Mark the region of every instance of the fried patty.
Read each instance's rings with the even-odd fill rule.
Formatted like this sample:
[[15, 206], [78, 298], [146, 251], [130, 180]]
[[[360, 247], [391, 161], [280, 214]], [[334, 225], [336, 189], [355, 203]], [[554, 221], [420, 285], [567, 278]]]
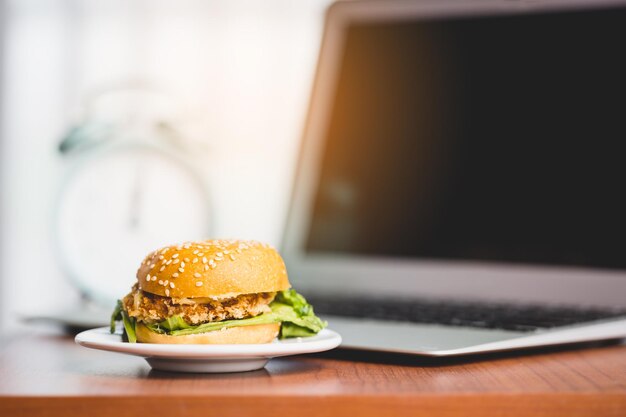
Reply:
[[122, 302], [125, 310], [130, 317], [135, 317], [138, 321], [150, 324], [159, 322], [171, 316], [180, 315], [187, 323], [196, 325], [204, 323], [234, 319], [241, 319], [255, 316], [270, 311], [269, 305], [273, 300], [276, 293], [243, 294], [236, 297], [215, 300], [204, 298], [198, 302], [193, 299], [180, 299], [161, 296], [141, 291], [136, 284], [130, 293], [123, 298]]

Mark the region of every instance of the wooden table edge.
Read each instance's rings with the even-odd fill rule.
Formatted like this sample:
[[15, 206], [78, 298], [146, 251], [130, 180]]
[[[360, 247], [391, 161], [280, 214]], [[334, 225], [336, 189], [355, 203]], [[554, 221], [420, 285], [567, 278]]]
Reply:
[[563, 393], [490, 393], [399, 395], [330, 395], [326, 396], [312, 395], [247, 396], [243, 395], [213, 396], [209, 395], [171, 396], [166, 397], [149, 395], [127, 396], [0, 396], [0, 416], [81, 416], [98, 417], [102, 416], [131, 417], [144, 414], [150, 417], [183, 415], [188, 416], [213, 414], [263, 417], [292, 416], [302, 417], [315, 416], [346, 416], [352, 414], [360, 416], [442, 416], [545, 416], [566, 415], [570, 417], [586, 416], [623, 417], [626, 413], [626, 395], [620, 392], [588, 393], [567, 392]]

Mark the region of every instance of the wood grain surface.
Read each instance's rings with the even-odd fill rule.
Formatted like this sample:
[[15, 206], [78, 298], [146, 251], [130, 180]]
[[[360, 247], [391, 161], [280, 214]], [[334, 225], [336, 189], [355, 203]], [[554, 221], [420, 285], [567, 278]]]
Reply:
[[182, 374], [152, 371], [141, 358], [87, 349], [74, 345], [73, 338], [50, 332], [35, 331], [30, 334], [0, 340], [0, 416], [138, 416], [229, 415], [262, 417], [283, 415], [291, 417], [320, 416], [556, 416], [626, 416], [626, 345], [596, 346], [584, 349], [546, 349], [523, 354], [503, 354], [461, 359], [426, 359], [409, 356], [339, 350], [319, 355], [308, 355], [272, 360], [264, 370], [238, 374], [206, 375]]

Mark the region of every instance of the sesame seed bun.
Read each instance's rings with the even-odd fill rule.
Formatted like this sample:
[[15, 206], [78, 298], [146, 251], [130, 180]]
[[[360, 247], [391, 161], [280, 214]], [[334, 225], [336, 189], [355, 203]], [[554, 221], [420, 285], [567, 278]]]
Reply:
[[210, 297], [216, 299], [233, 297], [243, 294], [281, 291], [290, 287], [284, 262], [276, 250], [269, 245], [253, 241], [231, 240], [206, 240], [165, 247], [154, 251], [145, 258], [137, 273], [138, 286], [142, 291], [166, 297], [187, 298]]
[[157, 333], [150, 330], [141, 323], [138, 322], [135, 329], [138, 342], [143, 343], [176, 344], [254, 344], [269, 343], [276, 338], [280, 329], [280, 324], [276, 323], [248, 326], [235, 327], [198, 334], [179, 336], [175, 336]]

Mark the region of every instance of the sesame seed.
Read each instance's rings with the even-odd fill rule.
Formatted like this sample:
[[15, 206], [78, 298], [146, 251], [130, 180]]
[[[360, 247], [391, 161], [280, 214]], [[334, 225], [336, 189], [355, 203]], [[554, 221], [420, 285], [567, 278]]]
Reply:
[[194, 256], [196, 254], [198, 254], [199, 250], [197, 249], [193, 251]]
[[194, 258], [192, 263], [197, 263], [198, 262], [198, 258]]
[[168, 295], [169, 297], [170, 293], [169, 289], [165, 289], [165, 293], [167, 297]]
[[163, 281], [161, 280], [159, 280], [158, 283], [159, 285], [163, 285]]
[[150, 281], [150, 274], [147, 274], [146, 277], [146, 281]]
[[199, 252], [201, 253], [196, 254], [200, 257], [204, 256], [204, 253], [203, 252]]
[[200, 281], [197, 281], [195, 285], [198, 287], [202, 286], [204, 284]]
[[180, 260], [179, 259], [175, 259], [173, 262], [173, 264], [176, 264], [180, 262]]
[[165, 265], [163, 265], [162, 267], [161, 265], [160, 272], [161, 272], [165, 269]]
[[202, 259], [202, 263], [206, 264], [208, 261], [206, 257], [203, 257]]
[[152, 276], [151, 280], [154, 282], [158, 279], [157, 278], [156, 276]]
[[231, 252], [228, 250], [224, 250], [224, 254], [228, 254]]
[[165, 286], [167, 286], [169, 284], [169, 280], [165, 280], [163, 284]]
[[170, 265], [172, 262], [171, 258], [170, 261], [169, 259], [166, 263], [166, 265]]
[[184, 258], [185, 263], [186, 262], [190, 262], [190, 259], [188, 258]]
[[205, 271], [208, 271], [209, 270], [209, 266], [205, 264], [204, 267]]
[[217, 254], [216, 252], [216, 257], [222, 257], [223, 255], [223, 253], [222, 252], [218, 252]]
[[171, 283], [169, 284], [172, 289], [175, 288], [175, 284], [173, 282], [169, 282]]
[[151, 269], [155, 267], [155, 264], [151, 264], [150, 266], [150, 270]]
[[232, 261], [236, 260], [235, 259], [234, 255], [232, 254], [229, 255], [229, 256]]
[[172, 274], [173, 279], [174, 278], [177, 278], [179, 276], [178, 272], [176, 272]]
[[172, 258], [176, 258], [180, 255], [177, 253], [173, 255], [172, 254]]
[[160, 260], [163, 260], [164, 258], [163, 254], [162, 256], [161, 254], [159, 257]]
[[184, 272], [184, 268], [180, 267], [182, 268], [178, 268], [178, 270], [181, 274], [182, 273]]
[[210, 268], [213, 269], [217, 266], [214, 262], [213, 264], [210, 265]]
[[199, 278], [201, 277], [201, 274], [197, 272], [195, 274], [194, 272], [194, 277]]
[[185, 262], [181, 262], [180, 265], [183, 269], [185, 266]]

